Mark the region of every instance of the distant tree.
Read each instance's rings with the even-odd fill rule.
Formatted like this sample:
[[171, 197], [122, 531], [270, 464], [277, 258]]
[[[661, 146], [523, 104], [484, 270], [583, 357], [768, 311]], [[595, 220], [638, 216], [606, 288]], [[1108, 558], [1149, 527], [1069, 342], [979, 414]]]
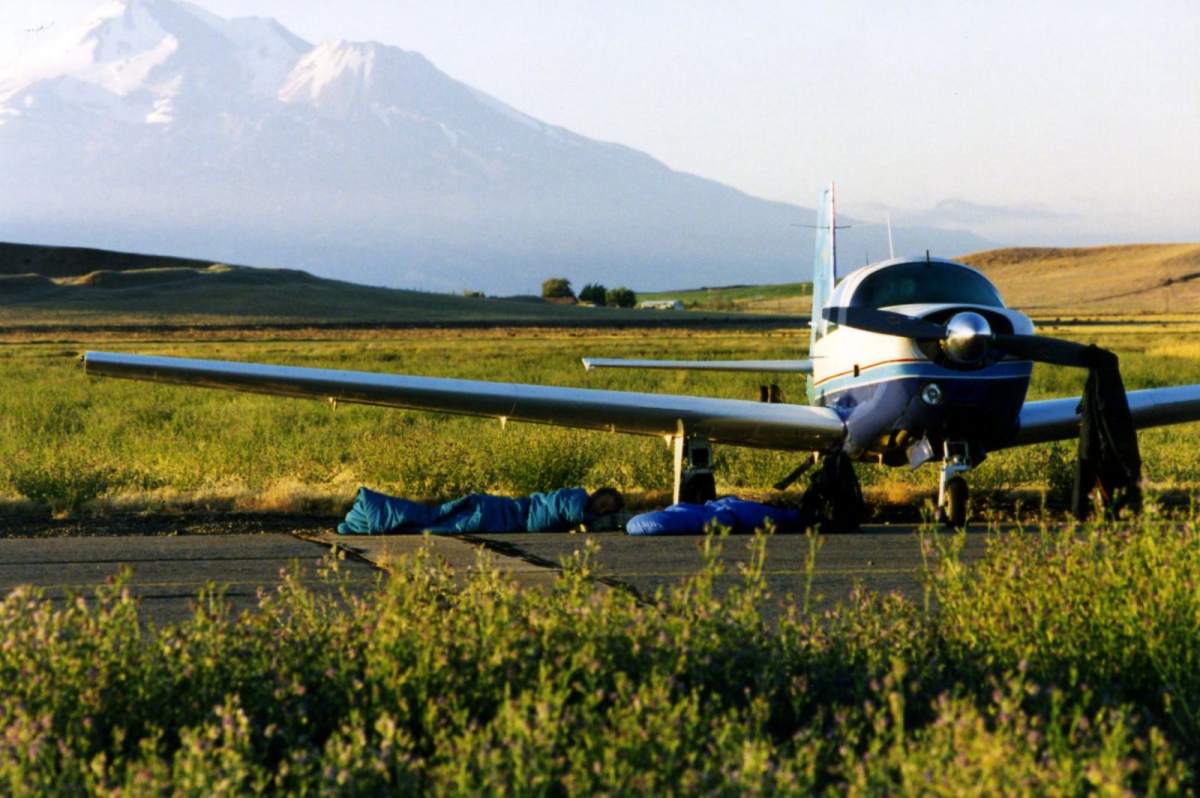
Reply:
[[547, 298], [563, 298], [575, 296], [568, 279], [564, 277], [553, 277], [545, 280], [542, 284], [542, 297]]
[[602, 284], [590, 283], [583, 287], [579, 293], [578, 297], [581, 301], [588, 302], [598, 306], [604, 306], [606, 303], [606, 289]]
[[624, 308], [631, 308], [636, 305], [637, 299], [635, 292], [625, 287], [616, 287], [607, 291], [606, 296], [606, 305]]
[[467, 298], [485, 298], [484, 292], [479, 291], [475, 290], [467, 289], [463, 291], [463, 296]]

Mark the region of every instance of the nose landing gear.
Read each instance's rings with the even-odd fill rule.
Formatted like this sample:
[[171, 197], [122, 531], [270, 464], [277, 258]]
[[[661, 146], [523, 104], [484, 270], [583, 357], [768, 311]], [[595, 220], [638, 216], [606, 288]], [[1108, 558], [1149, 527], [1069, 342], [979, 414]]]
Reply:
[[944, 457], [940, 475], [937, 511], [937, 519], [939, 523], [955, 528], [963, 528], [966, 524], [969, 491], [967, 483], [961, 475], [971, 470], [972, 466], [968, 445], [964, 442], [955, 442], [947, 441], [944, 445]]

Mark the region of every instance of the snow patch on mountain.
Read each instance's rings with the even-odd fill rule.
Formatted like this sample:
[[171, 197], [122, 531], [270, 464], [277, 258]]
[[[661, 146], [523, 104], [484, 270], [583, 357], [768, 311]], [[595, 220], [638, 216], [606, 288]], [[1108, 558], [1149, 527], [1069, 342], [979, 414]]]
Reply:
[[[80, 25], [70, 28], [26, 61], [0, 76], [0, 115], [15, 116], [44, 102], [47, 92], [57, 93], [64, 103], [83, 101], [85, 107], [99, 114], [110, 114], [121, 120], [163, 125], [174, 120], [176, 107], [188, 98], [193, 105], [219, 112], [220, 96], [252, 95], [272, 97], [296, 61], [312, 47], [271, 19], [251, 18], [224, 20], [193, 4], [171, 0], [109, 0]], [[103, 98], [78, 86], [84, 83], [125, 102]]]
[[342, 40], [332, 40], [321, 43], [300, 59], [287, 77], [277, 95], [282, 103], [292, 105], [307, 105], [323, 115], [339, 119], [372, 115], [386, 122], [398, 117], [420, 120], [443, 119], [462, 106], [462, 100], [469, 90], [441, 72], [420, 54], [373, 42], [350, 42]]
[[352, 44], [339, 39], [323, 42], [302, 58], [290, 72], [278, 94], [280, 101], [287, 103], [306, 103], [318, 108], [343, 112], [357, 103], [368, 93], [376, 62], [376, 48], [368, 44]]
[[178, 49], [178, 40], [162, 28], [140, 3], [131, 5], [115, 0], [101, 8], [88, 22], [65, 32], [50, 46], [35, 54], [26, 67], [6, 77], [3, 83], [13, 92], [41, 80], [65, 77], [91, 84], [121, 97], [143, 87], [150, 72]]

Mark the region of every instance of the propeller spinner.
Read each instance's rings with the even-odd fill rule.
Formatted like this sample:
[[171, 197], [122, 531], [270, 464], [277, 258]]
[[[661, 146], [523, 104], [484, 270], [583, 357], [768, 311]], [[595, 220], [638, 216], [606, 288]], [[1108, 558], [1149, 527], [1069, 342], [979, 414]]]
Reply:
[[986, 318], [979, 314], [971, 311], [964, 311], [956, 314], [949, 319], [945, 326], [945, 336], [940, 343], [942, 349], [949, 359], [961, 365], [972, 365], [980, 362], [986, 355], [993, 337], [991, 328]]

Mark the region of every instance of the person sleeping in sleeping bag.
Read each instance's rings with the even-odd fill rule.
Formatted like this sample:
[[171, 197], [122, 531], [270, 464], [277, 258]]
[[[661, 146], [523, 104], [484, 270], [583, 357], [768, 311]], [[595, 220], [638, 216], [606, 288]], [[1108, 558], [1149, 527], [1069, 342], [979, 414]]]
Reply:
[[616, 513], [623, 508], [623, 496], [613, 488], [602, 488], [590, 494], [581, 488], [568, 488], [517, 498], [474, 493], [435, 506], [390, 496], [360, 486], [353, 506], [337, 529], [339, 534], [431, 533], [535, 532], [566, 531], [598, 517]]

